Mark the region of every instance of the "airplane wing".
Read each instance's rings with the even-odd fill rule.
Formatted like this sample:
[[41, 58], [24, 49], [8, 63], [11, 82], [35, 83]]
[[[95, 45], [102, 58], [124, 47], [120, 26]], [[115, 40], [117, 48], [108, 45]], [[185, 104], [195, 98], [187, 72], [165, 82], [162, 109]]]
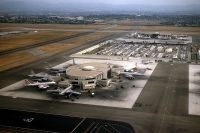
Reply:
[[72, 89], [71, 93], [77, 95], [81, 95], [81, 93], [76, 91], [73, 91]]
[[131, 75], [138, 76], [144, 76], [144, 74], [143, 73], [133, 72], [135, 73], [130, 73]]
[[134, 72], [120, 72], [120, 74], [123, 74], [129, 76], [127, 75], [131, 76], [129, 75], [136, 76], [144, 76], [144, 73]]
[[71, 89], [66, 89], [62, 91], [58, 94], [63, 95], [69, 93], [71, 93]]
[[60, 95], [65, 95], [63, 94], [69, 93], [73, 90], [70, 89], [72, 89], [72, 85], [68, 86], [67, 88], [60, 92]]
[[49, 87], [50, 86], [46, 84], [45, 84], [38, 85], [38, 88], [43, 89], [45, 89]]

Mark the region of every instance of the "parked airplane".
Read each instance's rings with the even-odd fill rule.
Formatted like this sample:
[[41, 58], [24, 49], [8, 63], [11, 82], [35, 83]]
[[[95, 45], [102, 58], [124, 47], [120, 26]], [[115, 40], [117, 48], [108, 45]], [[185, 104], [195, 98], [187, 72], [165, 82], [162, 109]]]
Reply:
[[129, 66], [125, 66], [124, 69], [125, 72], [133, 72], [138, 71], [145, 72], [147, 70], [153, 70], [151, 68], [145, 65], [141, 64], [138, 65], [136, 62], [135, 65], [130, 66], [129, 64]]
[[67, 88], [63, 89], [62, 88], [58, 88], [53, 90], [47, 90], [47, 93], [59, 96], [64, 96], [69, 99], [72, 98], [70, 97], [74, 95], [75, 96], [80, 96], [81, 94], [82, 93], [72, 90], [73, 86], [70, 84]]
[[66, 64], [65, 66], [59, 67], [52, 67], [52, 65], [47, 62], [44, 62], [47, 64], [47, 68], [46, 69], [50, 72], [48, 73], [55, 74], [65, 74], [66, 72], [66, 68], [67, 68], [73, 64]]
[[66, 73], [66, 69], [62, 68], [48, 68], [48, 71], [53, 74], [59, 74]]
[[127, 78], [131, 80], [135, 79], [136, 76], [145, 76], [145, 74], [143, 74], [147, 71], [145, 70], [139, 70], [131, 69], [129, 70], [125, 69], [124, 71], [120, 71], [119, 74], [119, 75], [123, 75]]
[[125, 77], [131, 80], [135, 79], [135, 76], [134, 75], [126, 74], [125, 73]]
[[42, 81], [48, 81], [48, 80], [50, 76], [51, 75], [46, 74], [48, 73], [44, 73], [42, 72], [37, 74], [32, 70], [31, 69], [31, 74], [27, 76], [30, 77], [32, 79], [33, 79], [37, 80], [37, 78], [39, 82], [39, 80]]
[[153, 63], [153, 61], [149, 60], [142, 60], [142, 64], [147, 65], [151, 63]]
[[40, 82], [47, 81], [57, 81], [61, 80], [60, 74], [58, 74], [55, 76], [53, 76], [43, 72], [36, 74], [35, 75], [34, 71], [31, 71], [31, 74], [27, 76], [31, 78], [31, 80]]
[[25, 86], [35, 86], [41, 89], [45, 89], [49, 87], [51, 86], [49, 85], [54, 85], [57, 83], [53, 81], [49, 82], [30, 82], [29, 80], [25, 80]]
[[136, 72], [120, 72], [119, 74], [129, 75], [138, 76], [145, 76], [145, 74], [140, 72], [134, 71]]

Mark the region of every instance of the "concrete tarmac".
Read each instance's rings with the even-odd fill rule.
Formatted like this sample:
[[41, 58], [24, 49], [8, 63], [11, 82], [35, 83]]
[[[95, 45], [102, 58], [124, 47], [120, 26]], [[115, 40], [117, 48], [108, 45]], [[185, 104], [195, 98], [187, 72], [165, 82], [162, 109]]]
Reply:
[[181, 64], [159, 63], [156, 68], [146, 85], [143, 91], [140, 95], [137, 101], [139, 104], [131, 109], [127, 109], [108, 107], [97, 106], [76, 104], [72, 103], [63, 103], [56, 101], [34, 100], [30, 99], [3, 97], [2, 95], [0, 98], [0, 108], [5, 108], [21, 110], [54, 114], [85, 118], [93, 118], [109, 120], [120, 121], [128, 123], [133, 127], [136, 133], [199, 133], [200, 131], [199, 122], [200, 124], [200, 117], [188, 115], [188, 64]]

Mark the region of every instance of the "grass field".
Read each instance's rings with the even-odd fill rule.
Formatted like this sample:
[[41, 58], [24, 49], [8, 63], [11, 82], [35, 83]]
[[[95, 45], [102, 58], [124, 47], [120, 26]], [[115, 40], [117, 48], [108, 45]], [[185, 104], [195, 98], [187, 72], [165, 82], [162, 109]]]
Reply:
[[94, 33], [86, 35], [76, 38], [75, 38], [68, 40], [56, 43], [52, 43], [54, 44], [39, 47], [40, 50], [50, 53], [56, 53], [61, 51], [70, 49], [76, 47], [77, 47], [82, 44], [85, 43], [90, 42], [88, 41], [93, 41], [100, 38], [110, 35], [112, 33], [108, 33], [99, 32], [95, 33]]
[[37, 29], [59, 29], [57, 30], [61, 29], [60, 30], [66, 29], [64, 30], [71, 29], [78, 29], [76, 30], [83, 29], [94, 29], [103, 28], [107, 26], [108, 25], [96, 24], [91, 24], [85, 25], [81, 24], [83, 25], [76, 24], [72, 25], [68, 24], [13, 24], [1, 23], [0, 26], [0, 30], [3, 29], [14, 29], [18, 30], [17, 29], [21, 30], [26, 28]]
[[117, 20], [111, 20], [106, 23], [108, 23], [120, 25], [119, 27], [122, 26], [122, 27], [125, 26], [139, 26], [143, 25], [141, 26], [150, 25], [160, 25], [160, 21], [147, 20], [139, 19], [124, 19], [126, 20], [121, 20], [115, 21]]
[[200, 27], [183, 27], [167, 26], [140, 26], [138, 27], [139, 31], [146, 32], [163, 32], [167, 33], [166, 32], [170, 33], [185, 34], [200, 34]]
[[[110, 32], [118, 30], [129, 30], [133, 29], [133, 30], [137, 29], [138, 31], [151, 32], [166, 32], [191, 34], [199, 34], [200, 32], [200, 27], [185, 27], [167, 26], [152, 26], [155, 25], [159, 25], [159, 23], [157, 22], [146, 21], [142, 21], [136, 20], [138, 21], [131, 20], [127, 20], [125, 21], [121, 21], [114, 23], [113, 21], [112, 24], [105, 24], [107, 23], [101, 24], [97, 24], [79, 25], [59, 24], [0, 24], [0, 31], [4, 31], [9, 30], [7, 31], [18, 30], [28, 30], [32, 29], [32, 30], [36, 29], [43, 30], [55, 30], [59, 31], [66, 30], [90, 30], [94, 29], [105, 28], [105, 30], [109, 30]], [[150, 26], [140, 26], [142, 25], [152, 25]], [[106, 28], [106, 27], [111, 27], [107, 29]]]
[[27, 52], [19, 52], [11, 54], [10, 54], [6, 56], [1, 56], [0, 59], [0, 72], [5, 70], [9, 70], [8, 69], [23, 65], [34, 61], [38, 60], [39, 58]]
[[[46, 54], [52, 55], [65, 50], [69, 50], [73, 48], [77, 47], [84, 43], [86, 43], [90, 41], [94, 41], [95, 40], [111, 34], [112, 33], [108, 33], [99, 32], [95, 33], [94, 33], [78, 37], [74, 38], [68, 40], [50, 44], [48, 45], [38, 47], [39, 50], [41, 50]], [[32, 36], [36, 33], [31, 34], [33, 35], [21, 35], [13, 37], [14, 39], [10, 40], [8, 39], [7, 46], [10, 42], [10, 47], [3, 45], [3, 42], [0, 42], [0, 43], [3, 48], [1, 48], [1, 50], [7, 48], [15, 48], [21, 46], [29, 45], [38, 41], [52, 39], [55, 35], [60, 36], [72, 34], [71, 33], [67, 32], [63, 33], [64, 32], [43, 32], [39, 34], [34, 36]], [[0, 72], [6, 70], [23, 65], [31, 62], [36, 61], [40, 59], [40, 56], [35, 56], [29, 52], [27, 51], [25, 52], [18, 52], [6, 55], [7, 56], [0, 56]], [[16, 43], [12, 42], [16, 40]], [[74, 32], [72, 32], [73, 35]], [[14, 44], [16, 45], [11, 45]]]
[[[131, 31], [148, 32], [157, 32], [170, 33], [174, 34], [172, 33], [179, 34], [191, 34], [195, 35], [196, 34], [200, 34], [200, 27], [183, 27], [167, 26], [152, 26], [154, 25], [146, 26], [140, 26], [136, 24], [135, 25], [136, 26], [127, 25], [129, 24], [125, 25], [127, 24], [123, 24], [117, 25], [116, 23], [116, 25], [108, 29], [111, 31], [115, 31], [117, 30], [121, 31], [125, 30], [126, 32], [126, 30]], [[134, 21], [133, 24], [134, 25]]]
[[36, 33], [34, 32], [32, 32], [26, 33], [14, 35], [9, 35], [4, 37], [0, 37], [0, 51], [12, 49], [29, 45], [40, 42], [57, 38], [64, 36], [68, 36], [79, 33], [77, 32], [68, 32], [52, 31], [40, 31]]

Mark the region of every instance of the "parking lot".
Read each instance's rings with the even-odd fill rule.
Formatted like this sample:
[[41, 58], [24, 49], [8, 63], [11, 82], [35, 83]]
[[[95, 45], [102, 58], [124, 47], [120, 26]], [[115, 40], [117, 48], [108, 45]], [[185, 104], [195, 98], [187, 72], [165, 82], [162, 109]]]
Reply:
[[129, 58], [129, 57], [136, 58], [144, 58], [156, 60], [180, 62], [186, 62], [190, 59], [189, 52], [190, 51], [189, 46], [192, 42], [192, 36], [182, 35], [163, 34], [157, 33], [136, 33], [138, 32], [130, 34], [115, 39], [106, 41], [99, 44], [91, 48], [84, 50], [76, 54], [98, 55], [111, 56], [115, 56]]
[[139, 58], [139, 57], [146, 58], [165, 59], [167, 59], [177, 61], [186, 61], [188, 57], [187, 54], [187, 45], [176, 45], [158, 44], [139, 43], [134, 43], [132, 42], [128, 43], [123, 41], [114, 41], [113, 40], [112, 45], [105, 45], [101, 46], [104, 48], [97, 48], [99, 49], [103, 49], [97, 52], [94, 50], [87, 53], [90, 54], [102, 55], [113, 56], [121, 56]]

